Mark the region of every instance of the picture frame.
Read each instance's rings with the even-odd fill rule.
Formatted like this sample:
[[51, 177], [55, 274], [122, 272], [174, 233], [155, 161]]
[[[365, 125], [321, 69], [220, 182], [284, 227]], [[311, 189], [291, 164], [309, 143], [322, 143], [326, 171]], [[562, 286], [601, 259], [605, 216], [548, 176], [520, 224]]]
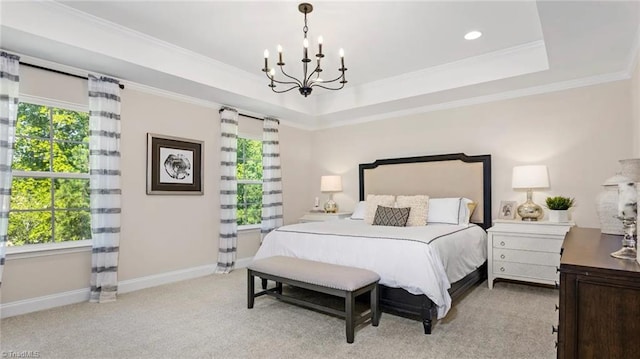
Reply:
[[517, 206], [517, 202], [515, 201], [502, 201], [500, 202], [498, 218], [501, 219], [512, 220], [516, 218]]
[[146, 194], [151, 195], [161, 194], [168, 195], [203, 195], [203, 167], [204, 163], [203, 154], [204, 141], [162, 135], [151, 133], [147, 133], [147, 183]]

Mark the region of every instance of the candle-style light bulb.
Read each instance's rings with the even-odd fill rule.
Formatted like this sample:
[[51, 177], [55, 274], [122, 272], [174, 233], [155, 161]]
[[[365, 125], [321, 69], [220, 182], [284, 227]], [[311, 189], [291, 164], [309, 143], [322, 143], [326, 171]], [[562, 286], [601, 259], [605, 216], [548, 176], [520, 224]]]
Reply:
[[283, 55], [283, 49], [281, 45], [279, 45], [278, 44], [277, 49], [279, 56], [279, 64], [282, 64], [283, 63], [282, 59]]
[[343, 48], [340, 48], [339, 51], [339, 55], [341, 59], [341, 68], [344, 69], [344, 52]]
[[269, 53], [267, 49], [265, 49], [264, 52], [264, 70], [265, 72], [268, 71], [268, 61]]
[[272, 80], [272, 82], [275, 75], [275, 71], [273, 67], [271, 70], [270, 68], [269, 74]]
[[304, 38], [303, 42], [304, 52], [304, 59], [306, 60], [308, 57], [308, 50], [309, 42], [307, 38]]
[[342, 58], [344, 58], [344, 52], [343, 48], [340, 48], [339, 51], [339, 56]]
[[322, 48], [323, 42], [323, 38], [324, 37], [320, 36], [318, 38], [319, 54], [322, 55]]

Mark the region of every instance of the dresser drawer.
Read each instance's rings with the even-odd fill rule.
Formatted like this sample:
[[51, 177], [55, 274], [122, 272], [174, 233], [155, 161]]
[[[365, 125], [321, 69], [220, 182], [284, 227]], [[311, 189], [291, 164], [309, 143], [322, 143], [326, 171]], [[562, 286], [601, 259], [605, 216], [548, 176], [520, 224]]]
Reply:
[[526, 250], [515, 250], [511, 249], [495, 248], [493, 251], [493, 258], [495, 261], [512, 262], [541, 265], [547, 266], [559, 267], [560, 261], [560, 253], [530, 251]]
[[554, 281], [559, 281], [559, 275], [555, 266], [547, 266], [531, 264], [506, 262], [494, 260], [493, 265], [493, 272], [497, 275], [508, 275], [532, 278]]
[[498, 248], [522, 250], [530, 250], [535, 251], [556, 253], [559, 254], [562, 246], [562, 238], [556, 239], [543, 238], [531, 236], [516, 236], [510, 235], [494, 234], [493, 236], [492, 244], [494, 248]]

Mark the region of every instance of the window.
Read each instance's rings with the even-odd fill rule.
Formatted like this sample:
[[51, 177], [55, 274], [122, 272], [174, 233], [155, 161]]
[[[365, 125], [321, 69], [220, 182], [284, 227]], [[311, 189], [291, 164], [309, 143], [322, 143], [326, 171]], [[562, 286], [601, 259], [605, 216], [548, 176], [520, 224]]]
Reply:
[[262, 205], [262, 175], [263, 171], [262, 164], [262, 142], [259, 140], [255, 140], [239, 137], [237, 145], [237, 190], [238, 194], [237, 201], [237, 223], [239, 226], [244, 225], [255, 225], [261, 223]]
[[27, 103], [20, 103], [18, 110], [15, 145], [12, 168], [13, 176], [11, 200], [11, 210], [9, 215], [8, 246], [82, 240], [91, 238], [89, 200], [89, 113]]

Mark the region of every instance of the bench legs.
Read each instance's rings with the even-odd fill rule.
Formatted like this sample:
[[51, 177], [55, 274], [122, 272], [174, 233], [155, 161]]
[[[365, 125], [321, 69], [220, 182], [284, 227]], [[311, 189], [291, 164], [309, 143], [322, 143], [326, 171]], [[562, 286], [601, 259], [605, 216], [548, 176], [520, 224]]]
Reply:
[[[326, 308], [313, 304], [304, 304], [304, 301], [290, 298], [285, 300], [288, 297], [282, 297], [283, 289], [283, 282], [275, 279], [275, 288], [263, 291], [259, 293], [255, 294], [255, 273], [249, 269], [247, 271], [247, 308], [251, 310], [254, 306], [255, 297], [265, 294], [273, 295], [277, 293], [277, 298], [288, 301], [332, 314], [344, 315], [346, 325], [346, 335], [347, 343], [354, 343], [355, 329], [357, 323], [361, 323], [367, 317], [360, 317], [356, 318], [355, 307], [355, 303], [356, 293], [362, 294], [368, 290], [370, 293], [370, 315], [372, 326], [377, 327], [379, 323], [380, 316], [380, 312], [378, 300], [379, 292], [377, 282], [368, 287], [364, 287], [357, 291], [343, 291], [345, 300], [345, 311], [342, 313], [332, 309]], [[263, 289], [266, 289], [266, 279], [260, 278]]]
[[248, 309], [252, 309], [254, 305], [255, 294], [255, 290], [254, 285], [255, 285], [253, 273], [249, 270], [247, 270], [247, 280], [248, 286], [247, 295], [248, 293], [247, 300], [247, 305]]
[[354, 343], [354, 330], [355, 326], [354, 311], [354, 297], [353, 292], [347, 292], [345, 298], [345, 313], [346, 329], [346, 333], [347, 343]]

